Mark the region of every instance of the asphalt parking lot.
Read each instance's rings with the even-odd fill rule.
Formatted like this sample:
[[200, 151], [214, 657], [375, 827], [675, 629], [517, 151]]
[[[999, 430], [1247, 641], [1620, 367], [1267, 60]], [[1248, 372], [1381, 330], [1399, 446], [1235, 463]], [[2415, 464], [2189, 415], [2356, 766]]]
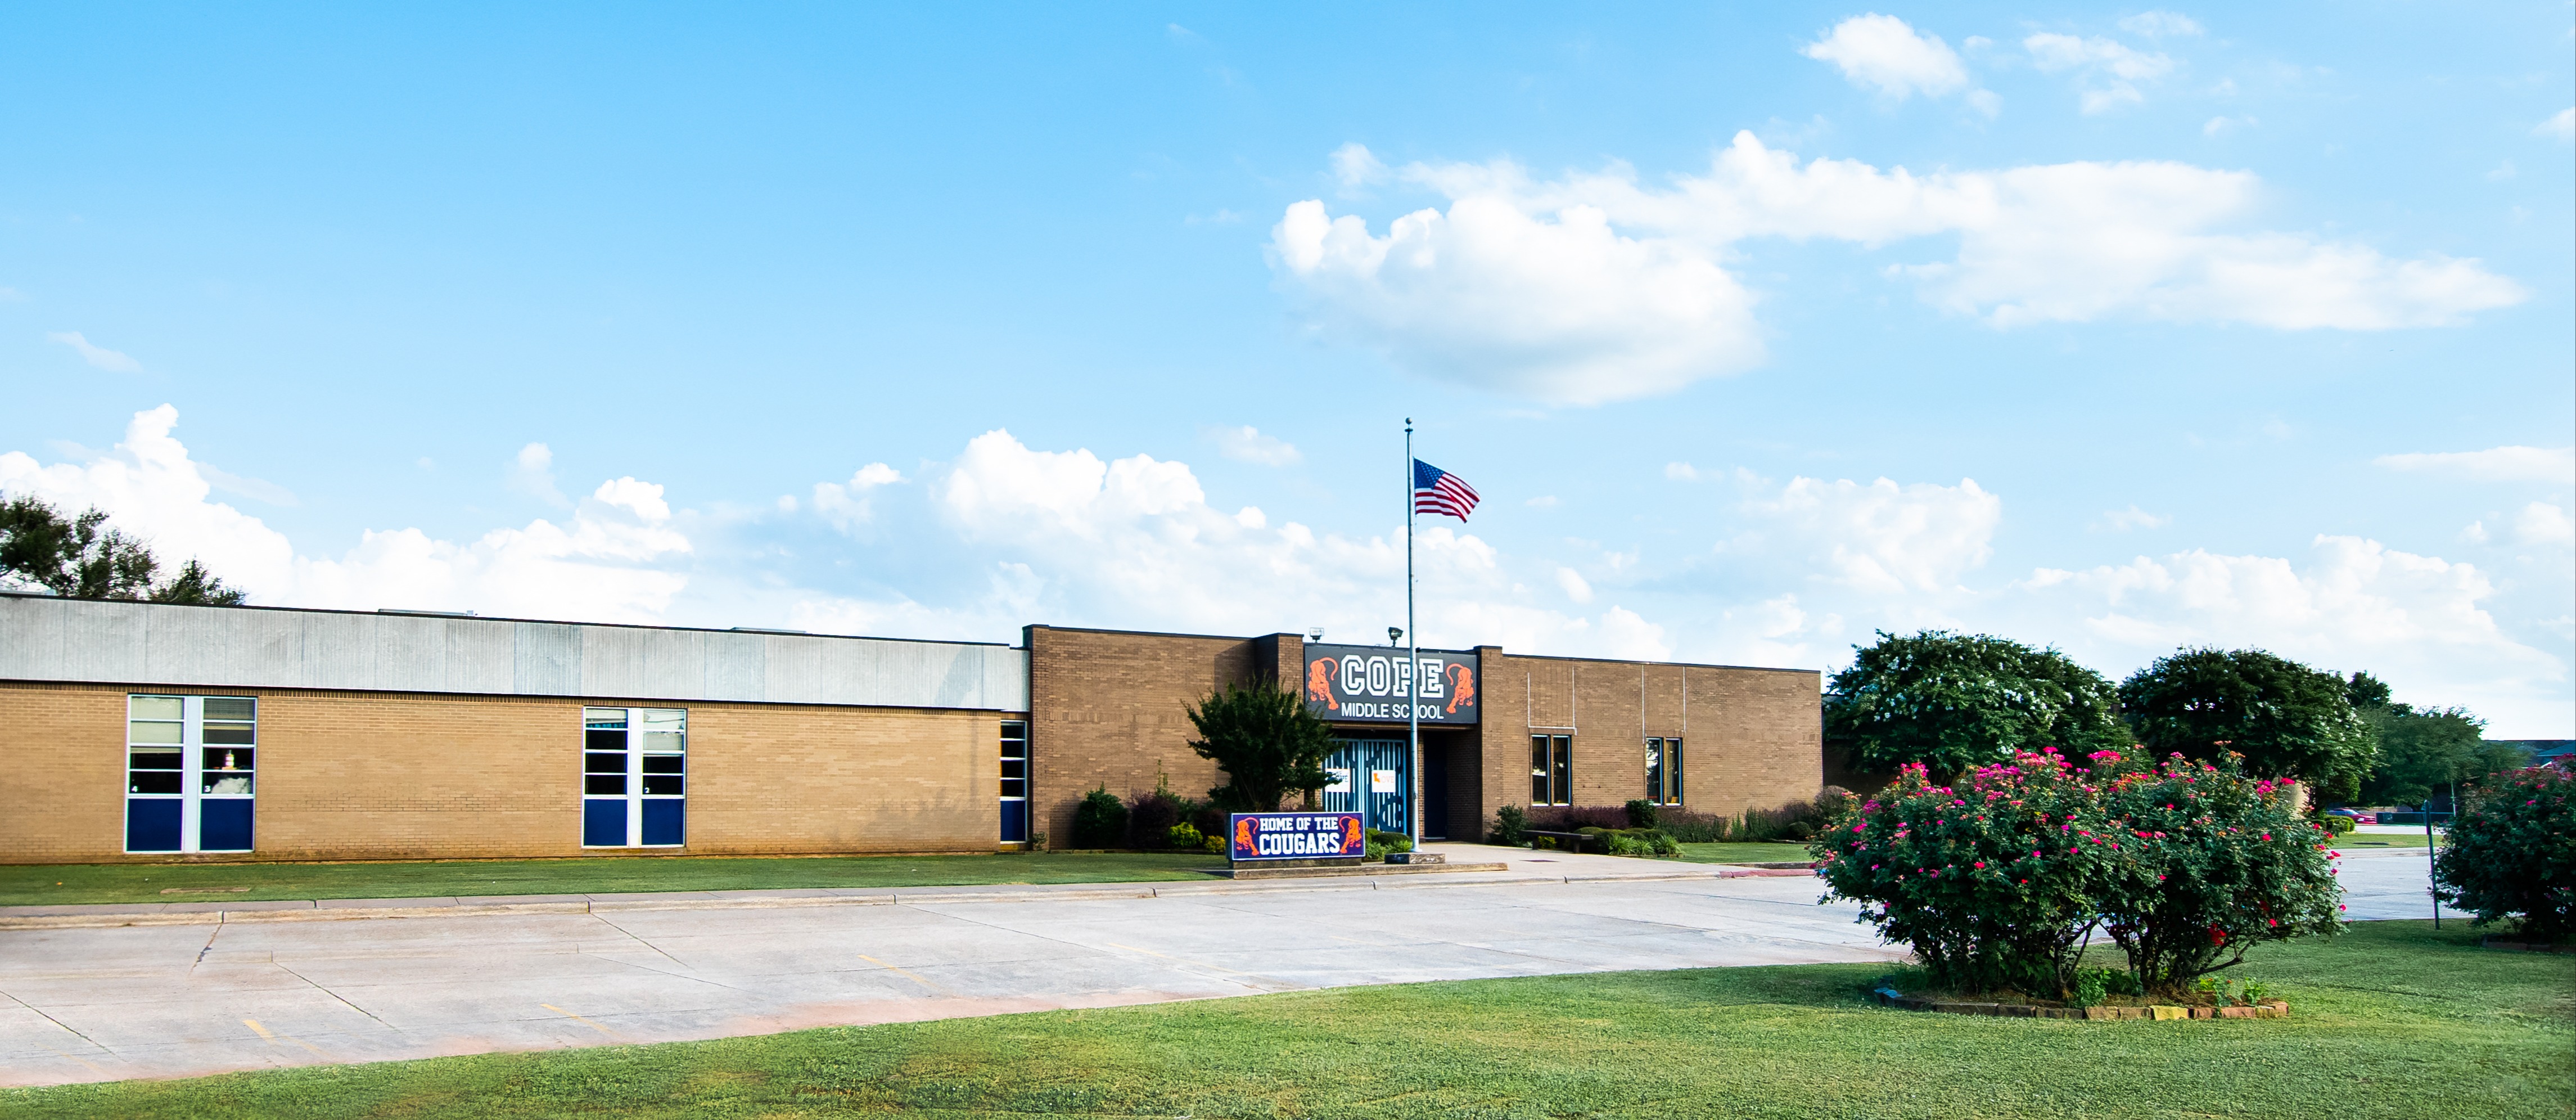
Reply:
[[[1813, 878], [1759, 877], [1563, 881], [1531, 872], [1640, 868], [1641, 861], [1523, 858], [1506, 874], [1374, 883], [1208, 884], [917, 892], [871, 899], [695, 900], [584, 912], [444, 914], [333, 920], [327, 911], [166, 924], [0, 930], [0, 1084], [30, 1085], [616, 1043], [716, 1038], [814, 1027], [1218, 997], [1337, 986], [1599, 971], [1897, 959], [1843, 905], [1819, 906]], [[2428, 915], [2422, 853], [2348, 858], [2344, 876], [2354, 919]]]

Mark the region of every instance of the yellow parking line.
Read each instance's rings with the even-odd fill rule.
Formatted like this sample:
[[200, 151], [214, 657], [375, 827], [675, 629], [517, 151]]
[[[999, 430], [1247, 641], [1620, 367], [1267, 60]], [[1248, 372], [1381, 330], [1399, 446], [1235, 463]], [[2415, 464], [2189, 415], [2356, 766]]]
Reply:
[[245, 1019], [241, 1021], [267, 1041], [274, 1043], [277, 1037], [255, 1019]]
[[542, 1008], [564, 1016], [591, 1028], [611, 1038], [617, 1038], [622, 1037], [618, 1033], [611, 1029], [578, 1015], [549, 1004], [540, 1004]]
[[911, 972], [864, 954], [857, 954], [861, 959], [902, 976], [922, 986], [942, 995], [953, 996], [954, 994], [946, 989]]

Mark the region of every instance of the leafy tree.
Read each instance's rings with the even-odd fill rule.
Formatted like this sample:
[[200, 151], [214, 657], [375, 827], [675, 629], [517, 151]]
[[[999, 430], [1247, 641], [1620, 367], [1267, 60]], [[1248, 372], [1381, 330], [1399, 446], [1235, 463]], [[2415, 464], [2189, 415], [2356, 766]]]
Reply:
[[170, 579], [155, 582], [162, 567], [144, 542], [106, 525], [107, 515], [94, 507], [69, 520], [44, 501], [31, 496], [0, 501], [0, 582], [33, 584], [62, 597], [224, 606], [241, 604], [245, 594], [227, 586], [193, 557]]
[[2435, 862], [2434, 879], [2441, 898], [2475, 914], [2478, 925], [2517, 917], [2520, 935], [2528, 942], [2548, 943], [2576, 936], [2576, 777], [2555, 766], [2537, 766], [2490, 778], [2472, 788]]
[[1937, 775], [1959, 774], [1977, 765], [2007, 761], [2018, 752], [2053, 746], [2078, 754], [2127, 746], [2133, 741], [2115, 713], [2115, 695], [2110, 681], [2053, 649], [2036, 649], [2001, 637], [1926, 631], [1903, 637], [1880, 632], [1876, 644], [1859, 649], [1853, 665], [1832, 677], [1824, 700], [1827, 737], [1853, 748], [1862, 764], [1885, 771], [1919, 761]]
[[2374, 709], [2389, 707], [2392, 703], [2392, 691], [2390, 686], [2366, 672], [2355, 672], [2344, 685], [2347, 699], [2355, 709], [2366, 713]]
[[2348, 698], [2349, 681], [2260, 650], [2226, 650], [2183, 649], [2138, 671], [2120, 685], [2117, 697], [2138, 740], [2157, 754], [2179, 753], [2194, 760], [2213, 761], [2232, 753], [2243, 756], [2246, 771], [2260, 778], [2289, 778], [2312, 784], [2325, 799], [2350, 800], [2377, 758], [2374, 731]]
[[1211, 800], [1238, 811], [1261, 812], [1274, 811], [1285, 794], [1322, 789], [1331, 779], [1321, 765], [1335, 745], [1328, 725], [1307, 710], [1300, 694], [1275, 688], [1228, 686], [1187, 711], [1200, 737], [1188, 743], [1199, 756], [1215, 761], [1229, 775], [1229, 784], [1210, 789]]
[[2460, 708], [2437, 709], [2390, 705], [2364, 713], [2379, 737], [2378, 763], [2362, 784], [2360, 800], [2366, 804], [2420, 804], [2455, 782], [2518, 766], [2520, 751], [2502, 744], [2487, 744], [2483, 739], [2484, 721]]

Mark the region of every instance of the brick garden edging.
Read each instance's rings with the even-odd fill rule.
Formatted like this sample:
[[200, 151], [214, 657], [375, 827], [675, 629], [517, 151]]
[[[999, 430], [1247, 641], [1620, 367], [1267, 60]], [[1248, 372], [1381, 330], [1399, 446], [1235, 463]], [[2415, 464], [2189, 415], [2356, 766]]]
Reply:
[[2287, 1002], [2276, 1000], [2257, 1005], [2222, 1007], [2175, 1005], [2129, 1006], [2080, 1008], [1982, 1002], [1942, 1001], [1904, 995], [1882, 986], [1870, 994], [1883, 1005], [1900, 1009], [1969, 1015], [2101, 1021], [2116, 1020], [2173, 1020], [2227, 1018], [2287, 1018], [2289, 1014]]

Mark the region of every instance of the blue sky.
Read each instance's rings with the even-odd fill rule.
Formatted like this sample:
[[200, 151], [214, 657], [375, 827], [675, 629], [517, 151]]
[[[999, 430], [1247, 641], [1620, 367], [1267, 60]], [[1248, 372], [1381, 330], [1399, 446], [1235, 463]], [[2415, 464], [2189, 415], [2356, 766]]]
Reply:
[[1404, 7], [1039, 6], [910, 12], [815, 7], [471, 9], [53, 7], [20, 12], [1, 48], [0, 489], [104, 507], [169, 553], [200, 555], [262, 602], [1005, 640], [1024, 622], [1365, 639], [1401, 618], [1402, 418], [1418, 420], [1420, 452], [1484, 493], [1473, 523], [1425, 530], [1425, 641], [1831, 669], [1874, 630], [1954, 625], [2062, 647], [2115, 677], [2183, 644], [2258, 645], [2326, 667], [2380, 672], [2412, 703], [2469, 705], [2508, 737], [2576, 734], [2576, 322], [2576, 39], [2568, 4], [2137, 7]]

